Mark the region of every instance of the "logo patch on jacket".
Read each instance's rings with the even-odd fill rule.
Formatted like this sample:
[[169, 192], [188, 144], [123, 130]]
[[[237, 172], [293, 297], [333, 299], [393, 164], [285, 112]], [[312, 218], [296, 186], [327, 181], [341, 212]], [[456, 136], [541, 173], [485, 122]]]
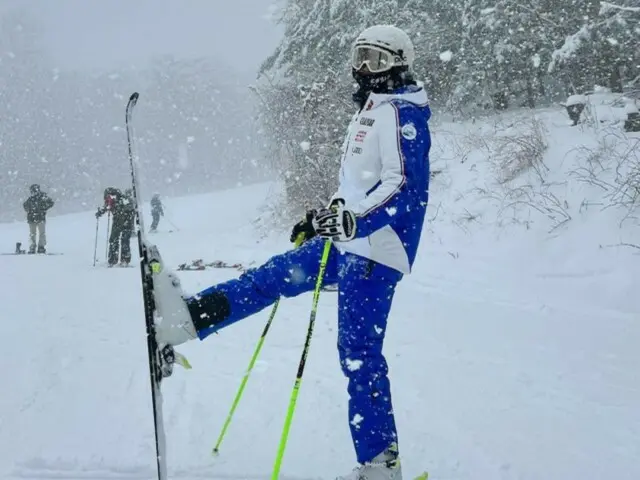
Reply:
[[362, 125], [370, 127], [374, 125], [375, 121], [375, 119], [366, 117], [361, 117], [360, 120], [360, 125]]
[[358, 131], [356, 135], [354, 140], [357, 142], [363, 142], [368, 132], [360, 130], [362, 131]]
[[417, 131], [415, 127], [412, 123], [409, 123], [404, 125], [401, 129], [401, 133], [404, 138], [408, 140], [414, 140], [417, 136]]

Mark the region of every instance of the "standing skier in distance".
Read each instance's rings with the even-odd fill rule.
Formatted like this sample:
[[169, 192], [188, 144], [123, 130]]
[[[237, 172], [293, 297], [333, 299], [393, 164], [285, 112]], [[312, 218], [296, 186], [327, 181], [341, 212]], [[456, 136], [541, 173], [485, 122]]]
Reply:
[[201, 339], [271, 305], [281, 296], [292, 297], [314, 289], [325, 239], [333, 242], [323, 281], [338, 284], [338, 348], [341, 366], [348, 380], [349, 424], [359, 466], [341, 480], [402, 480], [398, 442], [392, 406], [387, 364], [382, 352], [387, 320], [397, 283], [410, 271], [416, 257], [428, 202], [430, 133], [428, 123], [431, 114], [426, 93], [413, 79], [411, 69], [414, 59], [414, 48], [407, 34], [394, 26], [378, 25], [364, 30], [358, 37], [352, 50], [352, 73], [359, 86], [354, 98], [359, 108], [350, 123], [343, 147], [338, 189], [327, 208], [308, 212], [306, 218], [293, 227], [291, 241], [302, 236], [306, 241], [300, 247], [273, 257], [260, 267], [249, 270], [236, 279], [212, 286], [193, 296], [185, 296], [175, 275], [163, 269], [154, 279], [156, 308], [162, 320], [157, 326], [157, 339], [160, 346], [180, 344], [194, 338]]
[[96, 214], [96, 218], [101, 217], [104, 213], [109, 212], [112, 214], [113, 220], [109, 238], [108, 257], [108, 266], [111, 267], [119, 263], [125, 266], [129, 264], [131, 260], [130, 239], [134, 227], [135, 211], [131, 198], [123, 194], [119, 189], [112, 187], [107, 187], [104, 192], [104, 205], [97, 210]]
[[159, 194], [155, 193], [152, 197], [151, 201], [151, 205], [152, 223], [150, 227], [150, 232], [156, 232], [159, 221], [161, 216], [164, 216], [164, 212], [162, 203], [160, 199]]
[[46, 215], [49, 209], [54, 206], [54, 201], [44, 192], [42, 192], [39, 184], [34, 184], [30, 186], [30, 195], [22, 205], [27, 214], [27, 220], [29, 227], [30, 246], [28, 252], [30, 254], [36, 253], [36, 233], [38, 236], [37, 249], [37, 253], [46, 253]]

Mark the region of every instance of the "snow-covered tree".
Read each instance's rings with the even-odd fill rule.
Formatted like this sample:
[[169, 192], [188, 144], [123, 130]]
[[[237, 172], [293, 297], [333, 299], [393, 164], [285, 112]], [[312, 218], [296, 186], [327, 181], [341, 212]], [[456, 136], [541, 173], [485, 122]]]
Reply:
[[586, 1], [581, 10], [584, 14], [581, 18], [573, 18], [569, 23], [570, 29], [554, 51], [549, 66], [549, 72], [558, 72], [564, 75], [578, 94], [597, 85], [609, 86], [613, 91], [622, 91], [624, 84], [640, 75], [640, 50], [638, 46], [640, 35], [640, 0], [622, 0], [615, 3]]
[[415, 21], [408, 6], [418, 3], [413, 0], [383, 0], [372, 2], [368, 0], [291, 0], [283, 10], [280, 21], [285, 27], [285, 35], [279, 47], [262, 65], [257, 91], [262, 101], [262, 118], [265, 126], [271, 133], [271, 153], [279, 159], [278, 168], [286, 184], [289, 205], [295, 211], [324, 204], [335, 190], [341, 146], [346, 126], [355, 109], [351, 96], [354, 90], [350, 64], [350, 48], [357, 35], [365, 28], [376, 23], [394, 23], [410, 30], [410, 22]]

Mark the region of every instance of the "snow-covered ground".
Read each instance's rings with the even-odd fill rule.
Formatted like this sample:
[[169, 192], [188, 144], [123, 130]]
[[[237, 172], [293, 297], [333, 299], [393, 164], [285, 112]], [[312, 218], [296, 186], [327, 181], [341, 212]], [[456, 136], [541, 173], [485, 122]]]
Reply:
[[[491, 172], [482, 165], [482, 145], [463, 151], [474, 139], [454, 150], [452, 138], [492, 129], [488, 121], [480, 125], [436, 126], [433, 164], [444, 171], [435, 178], [431, 191], [430, 217], [414, 273], [403, 280], [396, 294], [386, 345], [406, 479], [427, 468], [434, 479], [515, 479], [519, 480], [605, 478], [640, 479], [640, 286], [637, 248], [619, 243], [638, 244], [638, 226], [619, 209], [582, 208], [582, 199], [603, 199], [593, 186], [574, 182], [559, 186], [571, 219], [563, 224], [531, 209], [513, 214], [530, 228], [506, 222], [495, 200], [483, 200], [476, 187], [490, 185]], [[0, 256], [1, 288], [0, 331], [2, 346], [0, 405], [0, 479], [153, 479], [156, 472], [139, 270], [92, 267], [96, 220], [92, 212], [49, 218], [49, 251], [65, 253], [59, 256]], [[210, 453], [269, 312], [265, 311], [202, 342], [193, 342], [183, 347], [194, 368], [189, 371], [179, 370], [163, 384], [171, 479], [260, 479], [269, 478], [306, 330], [311, 295], [284, 300], [217, 459]], [[314, 338], [282, 469], [284, 479], [332, 478], [354, 467], [346, 413], [346, 381], [341, 375], [336, 352], [336, 295], [322, 293]], [[166, 202], [170, 218], [180, 228], [168, 234], [166, 222], [154, 237], [167, 263], [174, 266], [197, 258], [251, 264], [289, 247], [286, 231], [263, 237], [255, 231], [254, 220], [273, 186], [263, 184]], [[568, 151], [597, 137], [585, 127], [569, 127], [563, 115], [542, 111], [539, 118], [550, 131], [545, 160], [550, 176], [565, 176], [575, 159]], [[238, 274], [231, 269], [179, 273], [186, 290], [194, 291]], [[27, 243], [25, 224], [0, 224], [0, 245], [9, 253], [17, 240]], [[98, 257], [104, 258], [104, 231], [100, 230]]]

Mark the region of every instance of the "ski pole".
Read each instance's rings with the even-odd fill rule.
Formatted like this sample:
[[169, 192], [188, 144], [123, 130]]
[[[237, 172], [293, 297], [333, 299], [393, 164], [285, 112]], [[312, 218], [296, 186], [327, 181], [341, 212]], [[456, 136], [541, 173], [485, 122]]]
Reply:
[[176, 231], [181, 231], [169, 217], [166, 206], [164, 208], [165, 214], [163, 215], [165, 219]]
[[226, 419], [220, 434], [214, 447], [211, 455], [217, 456], [219, 453], [219, 448], [225, 435], [234, 413], [242, 395], [252, 370], [254, 366], [272, 322], [275, 316], [279, 304], [280, 298], [275, 303], [269, 317], [255, 350], [252, 356], [248, 367], [244, 375], [231, 407], [230, 411]]
[[292, 421], [297, 399], [313, 332], [316, 316], [318, 302], [324, 275], [331, 247], [331, 241], [326, 239], [322, 255], [317, 279], [314, 292], [307, 334], [301, 358], [299, 363], [298, 370], [291, 396], [289, 405], [281, 438], [277, 454], [271, 479], [277, 480], [279, 475], [281, 465]]
[[98, 240], [99, 222], [99, 218], [96, 218], [96, 229], [95, 233], [94, 250], [93, 266], [95, 267], [97, 258], [97, 248]]
[[165, 220], [167, 220], [170, 225], [174, 227], [173, 228], [177, 231], [181, 231], [180, 230], [165, 214]]
[[111, 213], [109, 211], [107, 214], [107, 222], [106, 235], [105, 254], [105, 259], [108, 259], [109, 238], [110, 221], [111, 217]]
[[[219, 454], [219, 448], [225, 435], [232, 418], [241, 398], [250, 375], [253, 369], [273, 320], [277, 311], [280, 300], [278, 297], [273, 307], [267, 322], [254, 352], [252, 356], [248, 367], [244, 375], [231, 407], [230, 411], [226, 419], [221, 432], [213, 449], [212, 454], [214, 456]], [[296, 248], [302, 244], [304, 240], [304, 234], [299, 234], [294, 243]]]

